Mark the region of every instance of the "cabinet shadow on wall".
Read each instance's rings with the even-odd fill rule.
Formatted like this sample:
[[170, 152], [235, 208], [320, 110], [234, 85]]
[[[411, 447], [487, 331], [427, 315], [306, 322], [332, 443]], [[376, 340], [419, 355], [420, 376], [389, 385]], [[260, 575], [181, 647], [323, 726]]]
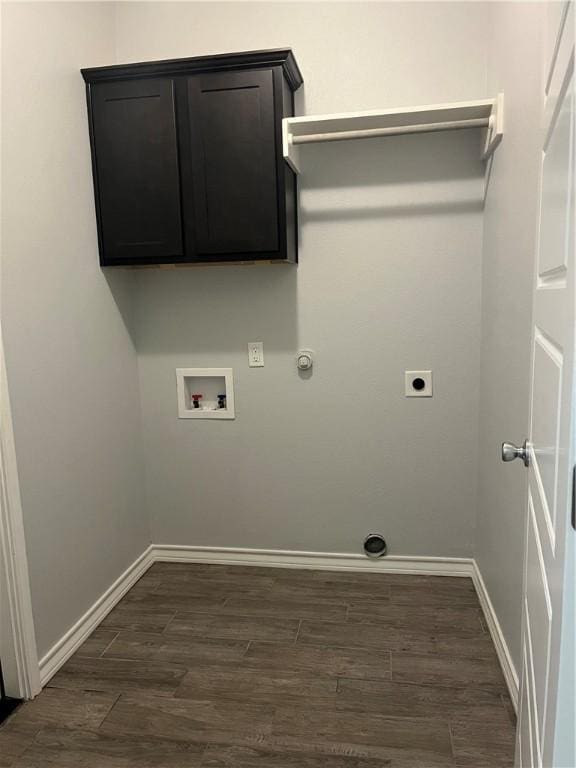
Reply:
[[110, 269], [101, 269], [102, 273], [107, 284], [112, 298], [134, 346], [136, 345], [136, 335], [134, 306], [135, 302], [135, 274], [133, 270], [121, 269], [116, 268]]
[[438, 215], [455, 215], [465, 213], [480, 213], [483, 207], [484, 185], [484, 166], [480, 158], [481, 134], [480, 130], [459, 130], [447, 132], [329, 143], [301, 147], [300, 206], [300, 223], [380, 219], [385, 220]]
[[134, 339], [137, 352], [144, 354], [161, 354], [180, 353], [209, 354], [211, 359], [222, 353], [246, 354], [246, 344], [250, 341], [264, 341], [266, 354], [282, 351], [296, 351], [298, 338], [297, 325], [297, 266], [286, 264], [258, 264], [185, 267], [168, 270], [141, 270], [135, 274], [135, 294]]

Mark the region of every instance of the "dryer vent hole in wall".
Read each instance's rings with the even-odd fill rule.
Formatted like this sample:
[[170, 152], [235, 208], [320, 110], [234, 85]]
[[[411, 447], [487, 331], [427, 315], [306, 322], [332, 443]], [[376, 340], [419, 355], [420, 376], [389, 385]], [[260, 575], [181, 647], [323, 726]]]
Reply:
[[363, 548], [366, 555], [372, 558], [377, 558], [385, 555], [387, 551], [387, 545], [385, 540], [381, 534], [373, 534], [368, 535], [364, 541]]

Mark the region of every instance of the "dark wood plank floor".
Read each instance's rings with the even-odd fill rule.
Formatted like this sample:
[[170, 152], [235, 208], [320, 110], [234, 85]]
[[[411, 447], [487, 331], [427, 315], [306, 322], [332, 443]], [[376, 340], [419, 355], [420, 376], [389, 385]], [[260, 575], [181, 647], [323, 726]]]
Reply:
[[0, 765], [4, 768], [289, 768], [502, 768], [513, 764], [514, 716], [492, 643], [483, 622], [476, 594], [469, 579], [244, 567], [157, 563], [149, 570], [35, 700], [21, 707], [0, 730]]

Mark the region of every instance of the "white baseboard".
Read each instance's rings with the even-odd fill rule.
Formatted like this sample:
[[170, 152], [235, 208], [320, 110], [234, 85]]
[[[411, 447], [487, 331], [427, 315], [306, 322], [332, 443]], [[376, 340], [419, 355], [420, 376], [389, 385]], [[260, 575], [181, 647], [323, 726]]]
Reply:
[[472, 577], [479, 599], [497, 654], [508, 688], [515, 711], [518, 712], [519, 687], [519, 678], [507, 644], [484, 581], [476, 561], [474, 561]]
[[151, 546], [146, 549], [66, 633], [39, 662], [41, 686], [45, 686], [62, 665], [66, 662], [121, 599], [125, 594], [154, 562], [153, 547]]
[[467, 577], [472, 578], [487, 622], [510, 693], [514, 707], [518, 705], [518, 678], [512, 659], [481, 574], [475, 561], [470, 558], [388, 556], [380, 559], [370, 559], [360, 554], [231, 548], [180, 546], [170, 545], [150, 545], [40, 661], [40, 680], [44, 686], [151, 565], [156, 561], [243, 565], [357, 572], [401, 573], [405, 574]]
[[473, 577], [473, 560], [469, 558], [430, 557], [416, 556], [389, 556], [379, 559], [371, 559], [361, 554], [347, 553], [332, 553], [301, 551], [231, 548], [199, 546], [153, 545], [154, 561], [249, 565], [258, 566], [313, 569], [319, 570], [386, 572], [431, 575]]

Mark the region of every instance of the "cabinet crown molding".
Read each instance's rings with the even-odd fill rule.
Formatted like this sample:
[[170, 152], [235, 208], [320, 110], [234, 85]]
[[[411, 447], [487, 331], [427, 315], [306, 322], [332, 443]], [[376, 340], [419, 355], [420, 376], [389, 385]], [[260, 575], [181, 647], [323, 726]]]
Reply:
[[173, 76], [183, 74], [216, 72], [222, 70], [281, 66], [285, 77], [292, 91], [296, 90], [303, 84], [303, 78], [291, 48], [200, 56], [168, 60], [163, 60], [89, 68], [83, 68], [81, 72], [85, 82], [89, 84], [124, 79], [166, 76]]

